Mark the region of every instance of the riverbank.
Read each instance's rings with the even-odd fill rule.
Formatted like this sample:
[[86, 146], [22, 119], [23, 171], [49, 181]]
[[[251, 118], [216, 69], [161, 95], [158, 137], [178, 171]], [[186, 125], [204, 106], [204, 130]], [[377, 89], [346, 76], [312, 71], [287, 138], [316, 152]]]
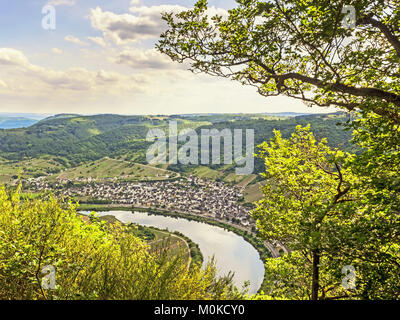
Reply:
[[[247, 230], [243, 227], [235, 226], [224, 221], [219, 221], [206, 216], [200, 216], [187, 213], [174, 212], [151, 208], [137, 208], [132, 206], [95, 204], [81, 204], [78, 210], [89, 211], [96, 211], [100, 212], [109, 211], [118, 211], [141, 212], [145, 212], [149, 214], [164, 216], [168, 217], [185, 219], [191, 221], [195, 221], [219, 227], [223, 229], [234, 233], [241, 237], [255, 248], [263, 262], [272, 256], [269, 248], [253, 233], [249, 230]], [[265, 275], [263, 282], [258, 291], [262, 290], [265, 279]]]
[[259, 253], [261, 258], [270, 258], [272, 255], [268, 247], [265, 246], [262, 240], [258, 239], [256, 235], [249, 230], [243, 227], [229, 223], [226, 221], [219, 220], [206, 216], [192, 215], [194, 214], [151, 208], [146, 208], [130, 206], [101, 204], [81, 204], [79, 209], [85, 211], [97, 211], [101, 212], [108, 211], [127, 211], [146, 212], [170, 217], [183, 218], [189, 220], [201, 222], [220, 227], [226, 230], [231, 231], [242, 237], [256, 248]]

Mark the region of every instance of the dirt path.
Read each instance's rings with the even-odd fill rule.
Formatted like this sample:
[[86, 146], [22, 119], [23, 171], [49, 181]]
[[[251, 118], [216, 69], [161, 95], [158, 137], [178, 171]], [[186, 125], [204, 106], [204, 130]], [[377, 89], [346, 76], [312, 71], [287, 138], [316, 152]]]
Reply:
[[[189, 246], [185, 239], [182, 238], [176, 235], [162, 231], [158, 230], [157, 231], [166, 235], [167, 237], [162, 239], [154, 240], [156, 241], [149, 242], [149, 245], [163, 241], [165, 241], [165, 239], [169, 237], [174, 238], [176, 238], [183, 242], [186, 246], [188, 254], [188, 268], [190, 267], [192, 260], [191, 255], [191, 251]], [[172, 249], [174, 246], [178, 246], [179, 244], [179, 242], [176, 243], [169, 246], [168, 245], [168, 249]]]

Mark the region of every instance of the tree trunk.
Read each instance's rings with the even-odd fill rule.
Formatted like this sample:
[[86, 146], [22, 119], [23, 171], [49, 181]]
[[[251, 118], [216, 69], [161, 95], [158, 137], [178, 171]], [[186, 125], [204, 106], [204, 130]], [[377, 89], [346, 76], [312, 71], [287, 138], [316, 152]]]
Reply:
[[312, 300], [318, 300], [319, 284], [319, 270], [320, 256], [318, 251], [314, 251], [312, 252], [313, 256], [312, 276]]

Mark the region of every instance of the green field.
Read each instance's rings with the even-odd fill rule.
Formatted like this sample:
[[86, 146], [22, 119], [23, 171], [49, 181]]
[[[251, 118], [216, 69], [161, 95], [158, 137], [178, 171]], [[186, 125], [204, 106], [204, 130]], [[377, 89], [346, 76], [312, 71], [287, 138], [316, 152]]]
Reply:
[[0, 183], [9, 183], [17, 180], [19, 174], [25, 179], [45, 176], [47, 181], [54, 182], [60, 179], [86, 179], [91, 178], [97, 180], [117, 178], [121, 180], [132, 181], [141, 181], [164, 180], [172, 179], [181, 176], [178, 173], [155, 167], [126, 161], [123, 158], [119, 159], [111, 159], [107, 157], [99, 160], [90, 162], [73, 168], [67, 168], [55, 160], [50, 157], [40, 157], [42, 158], [17, 161], [13, 161], [0, 159]]
[[18, 161], [13, 161], [2, 159], [0, 159], [0, 183], [8, 183], [14, 181], [20, 173], [22, 178], [31, 178], [35, 177], [44, 176], [52, 172], [58, 172], [62, 170], [63, 166], [59, 163], [53, 159], [49, 157], [41, 157], [41, 158]]
[[192, 170], [190, 173], [198, 177], [202, 178], [215, 180], [223, 175], [223, 172], [211, 169], [211, 168], [203, 166], [199, 166]]

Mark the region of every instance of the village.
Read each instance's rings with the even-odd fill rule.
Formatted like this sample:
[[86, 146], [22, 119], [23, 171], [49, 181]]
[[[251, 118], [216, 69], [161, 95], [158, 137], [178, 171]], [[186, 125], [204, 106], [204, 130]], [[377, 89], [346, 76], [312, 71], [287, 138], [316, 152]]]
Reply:
[[132, 206], [138, 208], [153, 208], [197, 215], [202, 215], [219, 220], [231, 221], [246, 227], [254, 225], [249, 213], [249, 209], [239, 203], [244, 200], [241, 189], [235, 186], [230, 186], [221, 182], [206, 180], [192, 176], [172, 180], [148, 182], [130, 182], [114, 180], [108, 181], [96, 181], [91, 179], [81, 180], [73, 180], [64, 179], [51, 184], [42, 177], [28, 179], [25, 184], [28, 189], [36, 192], [53, 191], [56, 196], [60, 196], [83, 199], [91, 203], [106, 203]]

